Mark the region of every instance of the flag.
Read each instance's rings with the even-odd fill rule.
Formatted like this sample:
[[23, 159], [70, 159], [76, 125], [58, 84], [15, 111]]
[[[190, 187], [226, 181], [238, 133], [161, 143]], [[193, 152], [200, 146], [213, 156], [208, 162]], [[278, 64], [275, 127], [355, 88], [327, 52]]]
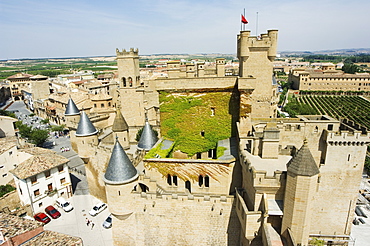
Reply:
[[246, 18], [245, 18], [243, 14], [241, 16], [241, 22], [244, 24], [248, 24], [248, 22]]

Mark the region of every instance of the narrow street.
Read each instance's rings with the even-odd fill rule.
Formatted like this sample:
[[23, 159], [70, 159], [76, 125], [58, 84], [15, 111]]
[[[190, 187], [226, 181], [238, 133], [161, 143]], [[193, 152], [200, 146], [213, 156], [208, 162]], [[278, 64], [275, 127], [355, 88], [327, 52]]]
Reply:
[[[70, 161], [68, 165], [72, 184], [73, 196], [67, 199], [75, 209], [67, 213], [61, 209], [58, 209], [62, 215], [60, 218], [53, 220], [43, 227], [46, 229], [74, 236], [81, 237], [85, 246], [113, 246], [112, 233], [112, 229], [106, 229], [101, 226], [110, 213], [108, 208], [103, 211], [95, 217], [90, 216], [88, 212], [93, 206], [99, 202], [99, 200], [89, 194], [89, 191], [84, 164], [75, 151], [72, 150], [69, 136], [62, 136], [56, 137], [55, 134], [51, 134], [44, 146], [44, 148], [48, 148], [69, 159]], [[7, 110], [15, 113], [18, 118], [25, 124], [35, 127], [43, 125], [39, 122], [43, 119], [36, 116], [30, 117], [31, 112], [27, 109], [22, 101], [15, 101]], [[86, 224], [86, 217], [94, 223], [94, 226]], [[68, 152], [64, 150], [68, 148]]]

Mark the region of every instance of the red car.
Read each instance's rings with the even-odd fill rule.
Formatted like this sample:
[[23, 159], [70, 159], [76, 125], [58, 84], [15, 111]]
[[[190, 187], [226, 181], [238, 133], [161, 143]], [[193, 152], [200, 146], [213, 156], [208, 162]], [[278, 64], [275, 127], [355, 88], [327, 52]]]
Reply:
[[59, 211], [52, 206], [49, 206], [45, 208], [45, 212], [49, 215], [54, 219], [56, 219], [60, 217], [61, 215]]
[[35, 220], [39, 221], [46, 224], [50, 222], [52, 220], [44, 213], [41, 212], [34, 215]]

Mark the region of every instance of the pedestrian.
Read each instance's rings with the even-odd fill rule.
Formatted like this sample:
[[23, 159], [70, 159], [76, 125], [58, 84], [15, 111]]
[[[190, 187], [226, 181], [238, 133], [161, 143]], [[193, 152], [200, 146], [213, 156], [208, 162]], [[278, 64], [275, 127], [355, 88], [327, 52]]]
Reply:
[[92, 221], [91, 223], [92, 227], [91, 225], [91, 231], [93, 229], [94, 225], [94, 223]]
[[88, 227], [90, 223], [90, 220], [87, 218], [86, 219], [86, 223]]

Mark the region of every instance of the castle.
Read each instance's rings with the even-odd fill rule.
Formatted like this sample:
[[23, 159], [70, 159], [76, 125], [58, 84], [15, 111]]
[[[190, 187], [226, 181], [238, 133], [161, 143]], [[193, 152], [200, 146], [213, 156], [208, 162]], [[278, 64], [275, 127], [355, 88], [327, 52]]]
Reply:
[[[187, 64], [185, 70], [180, 70], [180, 62], [168, 62], [168, 77], [145, 81], [140, 79], [138, 50], [117, 50], [118, 79], [109, 85], [110, 94], [116, 113], [93, 120], [70, 99], [65, 112], [66, 123], [70, 129], [72, 147], [84, 161], [91, 194], [106, 202], [113, 217], [113, 240], [116, 245], [308, 245], [311, 239], [318, 238], [328, 242], [351, 242], [350, 235], [357, 195], [370, 134], [353, 126], [327, 116], [302, 116], [287, 119], [277, 118], [277, 85], [273, 75], [272, 63], [276, 54], [278, 30], [269, 30], [267, 34], [256, 37], [250, 35], [250, 31], [241, 31], [237, 38], [237, 53], [240, 64], [239, 76], [226, 76], [224, 70], [224, 59], [217, 59], [215, 73], [210, 76], [205, 76], [203, 63]], [[141, 133], [140, 140], [135, 137]]]

